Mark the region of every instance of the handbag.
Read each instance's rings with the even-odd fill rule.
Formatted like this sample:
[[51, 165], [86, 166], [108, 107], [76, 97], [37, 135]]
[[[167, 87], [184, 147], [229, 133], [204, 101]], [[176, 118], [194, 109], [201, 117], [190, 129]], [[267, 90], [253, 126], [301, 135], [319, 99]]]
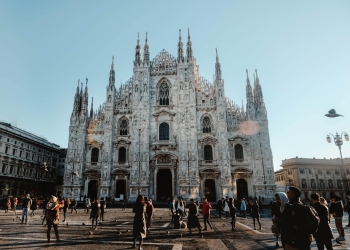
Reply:
[[280, 231], [277, 225], [275, 224], [274, 223], [271, 227], [271, 229], [272, 233], [276, 234], [281, 233], [278, 231]]

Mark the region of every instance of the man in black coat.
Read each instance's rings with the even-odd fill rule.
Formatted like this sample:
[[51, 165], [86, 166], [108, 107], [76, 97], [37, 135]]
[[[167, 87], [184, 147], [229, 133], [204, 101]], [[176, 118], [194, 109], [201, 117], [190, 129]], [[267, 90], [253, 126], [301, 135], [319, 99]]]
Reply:
[[221, 218], [221, 214], [223, 210], [225, 202], [224, 204], [224, 198], [220, 198], [222, 199], [218, 200], [217, 207], [218, 212], [219, 210], [219, 218]]
[[328, 207], [320, 203], [320, 196], [318, 193], [314, 193], [312, 194], [311, 195], [311, 199], [312, 205], [315, 209], [318, 214], [320, 221], [319, 226], [317, 231], [314, 235], [318, 249], [324, 249], [325, 245], [327, 250], [333, 249], [332, 244], [333, 235], [332, 230], [329, 223], [329, 214]]

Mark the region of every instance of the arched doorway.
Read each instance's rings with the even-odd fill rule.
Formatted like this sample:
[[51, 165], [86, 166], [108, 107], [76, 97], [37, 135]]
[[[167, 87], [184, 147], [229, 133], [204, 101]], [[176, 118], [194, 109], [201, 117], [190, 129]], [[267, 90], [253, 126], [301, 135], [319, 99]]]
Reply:
[[167, 199], [172, 197], [172, 175], [170, 170], [168, 169], [159, 169], [157, 175], [157, 201], [166, 201]]
[[116, 184], [116, 198], [122, 198], [122, 197], [119, 196], [123, 194], [123, 199], [126, 199], [126, 181], [124, 180], [118, 180]]
[[98, 181], [96, 180], [90, 180], [88, 184], [88, 197], [91, 199], [98, 198]]
[[209, 179], [205, 180], [205, 186], [204, 191], [205, 199], [206, 197], [208, 201], [212, 202], [216, 202], [216, 196], [215, 181], [212, 179]]
[[247, 181], [244, 179], [237, 179], [236, 183], [237, 185], [237, 196], [238, 200], [242, 199], [244, 197], [248, 197], [248, 190]]

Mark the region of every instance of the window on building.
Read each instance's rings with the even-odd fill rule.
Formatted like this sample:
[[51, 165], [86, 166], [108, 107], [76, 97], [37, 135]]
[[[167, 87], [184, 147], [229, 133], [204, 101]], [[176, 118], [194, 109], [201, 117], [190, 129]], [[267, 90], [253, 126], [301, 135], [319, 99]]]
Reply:
[[29, 177], [32, 177], [33, 171], [31, 168], [29, 172]]
[[7, 140], [8, 143], [10, 141], [8, 137]]
[[16, 149], [13, 149], [12, 155], [13, 154], [15, 157], [16, 153]]
[[334, 188], [333, 181], [332, 180], [328, 180], [328, 186], [331, 190], [332, 189]]
[[326, 169], [326, 173], [327, 175], [331, 175], [331, 170], [330, 169]]
[[243, 148], [241, 144], [237, 144], [237, 146], [236, 144], [234, 148], [235, 154], [235, 160], [243, 160], [244, 158], [243, 152]]
[[292, 175], [292, 169], [288, 169], [288, 171], [287, 169], [288, 175]]
[[299, 170], [300, 174], [305, 174], [305, 172], [304, 168], [300, 168]]
[[325, 184], [323, 179], [320, 179], [319, 181], [320, 189], [325, 189]]
[[27, 169], [25, 167], [23, 171], [23, 176], [26, 176], [27, 172]]
[[159, 127], [159, 140], [169, 140], [169, 126], [168, 124], [164, 122], [165, 123], [161, 123]]
[[346, 169], [346, 173], [349, 174], [350, 174], [350, 169]]
[[310, 181], [311, 187], [312, 189], [316, 189], [316, 183], [314, 179], [311, 179]]
[[119, 134], [122, 135], [127, 135], [128, 133], [128, 124], [126, 119], [124, 119], [120, 121], [119, 130]]
[[318, 169], [317, 171], [318, 175], [322, 175], [323, 173], [322, 169]]
[[340, 175], [340, 173], [339, 169], [335, 169], [335, 173], [336, 175]]
[[122, 148], [119, 148], [118, 161], [121, 165], [122, 164], [126, 162], [126, 149], [124, 147], [120, 147]]
[[166, 82], [162, 82], [159, 89], [159, 105], [169, 105], [169, 88], [167, 83]]
[[99, 154], [99, 149], [97, 148], [93, 148], [91, 154], [91, 163], [96, 163], [98, 162]]
[[9, 148], [10, 147], [6, 147], [5, 150], [5, 154], [8, 154]]
[[206, 118], [205, 116], [202, 123], [202, 127], [203, 133], [211, 133], [211, 123], [210, 118], [206, 116]]
[[341, 180], [338, 179], [337, 182], [337, 187], [338, 189], [342, 189], [343, 187]]
[[12, 176], [13, 172], [13, 166], [11, 166], [10, 169], [10, 173]]
[[19, 177], [21, 169], [20, 167], [17, 167], [17, 174]]
[[30, 158], [29, 157], [29, 153], [27, 151], [26, 153], [26, 159]]
[[32, 160], [34, 161], [35, 156], [36, 155], [32, 154]]
[[210, 161], [210, 163], [213, 159], [212, 147], [210, 145], [206, 145], [204, 148], [204, 160], [206, 161]]
[[308, 169], [310, 175], [312, 175], [312, 169]]
[[20, 151], [20, 153], [19, 157], [22, 157], [22, 153], [24, 152]]
[[302, 184], [302, 188], [305, 189], [307, 189], [307, 184], [305, 179], [302, 179], [301, 184]]

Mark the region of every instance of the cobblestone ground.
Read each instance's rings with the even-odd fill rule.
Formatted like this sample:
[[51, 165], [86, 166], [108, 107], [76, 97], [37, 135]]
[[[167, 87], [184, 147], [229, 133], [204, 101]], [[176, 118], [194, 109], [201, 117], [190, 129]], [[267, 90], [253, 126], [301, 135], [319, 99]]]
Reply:
[[[60, 216], [59, 231], [61, 242], [56, 244], [53, 228], [51, 234], [51, 243], [47, 243], [46, 236], [46, 228], [41, 222], [42, 211], [37, 211], [34, 217], [28, 217], [28, 224], [20, 224], [20, 216], [21, 211], [17, 209], [17, 216], [13, 212], [7, 213], [0, 211], [0, 249], [63, 249], [67, 250], [72, 249], [96, 249], [100, 248], [107, 249], [131, 249], [132, 243], [132, 228], [133, 214], [130, 208], [122, 212], [121, 209], [112, 208], [107, 210], [105, 217], [105, 221], [101, 221], [96, 230], [91, 230], [91, 222], [88, 215], [81, 208], [77, 214], [67, 214], [66, 222], [63, 223], [63, 212]], [[195, 229], [190, 237], [187, 230], [182, 230], [172, 229], [171, 218], [168, 209], [162, 208], [156, 208], [155, 217], [151, 232], [144, 241], [143, 250], [179, 250], [184, 249], [189, 250], [199, 249], [197, 250], [256, 249], [274, 249], [275, 243], [273, 235], [270, 233], [271, 221], [268, 210], [261, 218], [262, 226], [262, 230], [253, 230], [253, 223], [251, 218], [245, 219], [237, 218], [237, 232], [231, 231], [230, 219], [218, 218], [215, 210], [212, 216], [213, 230], [203, 232], [204, 237], [200, 238], [198, 233]], [[334, 245], [334, 249], [350, 249], [350, 235], [349, 229], [345, 229], [346, 233], [346, 237], [349, 244], [344, 244], [341, 246]], [[347, 216], [344, 219], [344, 225], [347, 225]], [[334, 229], [334, 236], [339, 236]], [[315, 241], [312, 248], [316, 249]], [[331, 226], [335, 228], [333, 221]], [[200, 220], [202, 223], [202, 216]]]

